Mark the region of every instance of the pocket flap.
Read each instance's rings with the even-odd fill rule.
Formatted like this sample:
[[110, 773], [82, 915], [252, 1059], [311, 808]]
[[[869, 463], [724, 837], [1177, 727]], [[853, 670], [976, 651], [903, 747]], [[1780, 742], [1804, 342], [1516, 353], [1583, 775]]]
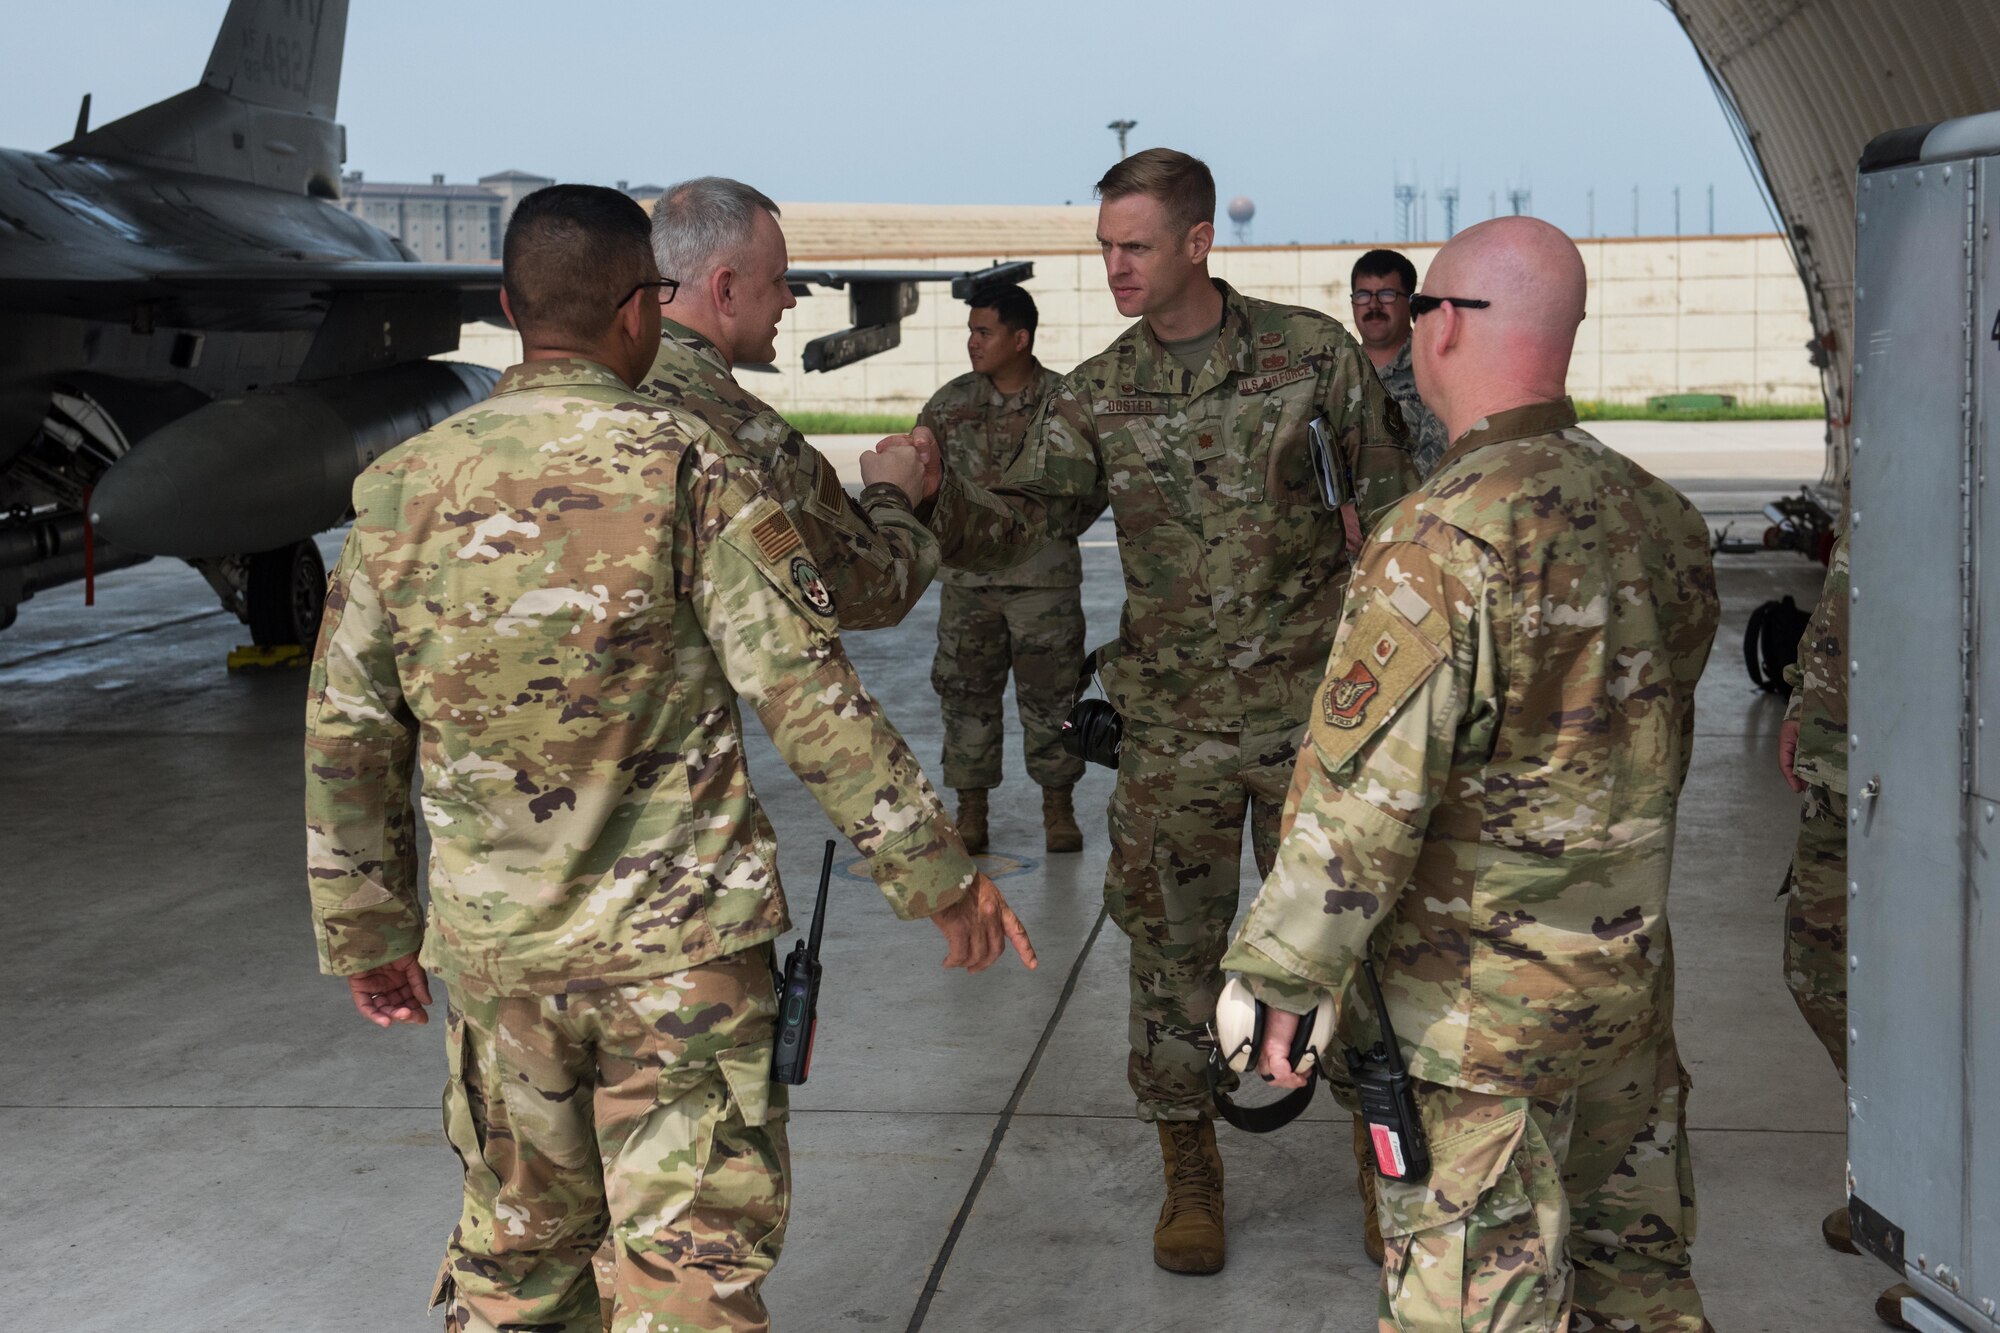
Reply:
[[786, 1107], [785, 1097], [774, 1093], [770, 1075], [775, 1041], [767, 1039], [761, 1042], [733, 1047], [720, 1053], [715, 1057], [745, 1125], [759, 1128], [775, 1118], [782, 1118]]
[[1410, 1235], [1453, 1223], [1470, 1213], [1503, 1178], [1524, 1135], [1528, 1109], [1523, 1105], [1490, 1122], [1443, 1141], [1432, 1141], [1429, 1146], [1433, 1168], [1427, 1180], [1407, 1182], [1377, 1178], [1383, 1235]]

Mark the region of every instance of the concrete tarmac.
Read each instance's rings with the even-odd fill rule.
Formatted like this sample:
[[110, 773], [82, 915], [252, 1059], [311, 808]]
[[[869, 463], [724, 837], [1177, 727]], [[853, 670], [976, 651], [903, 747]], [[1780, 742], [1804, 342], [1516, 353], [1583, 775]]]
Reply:
[[[301, 869], [301, 672], [228, 675], [222, 660], [246, 635], [184, 565], [160, 561], [102, 579], [93, 609], [75, 585], [37, 596], [0, 640], [0, 955], [7, 969], [0, 1099], [0, 1327], [28, 1330], [434, 1329], [423, 1303], [457, 1210], [458, 1166], [440, 1134], [441, 1024], [379, 1033], [355, 1016], [338, 981], [316, 975]], [[897, 923], [866, 880], [841, 874], [828, 929], [822, 1022], [812, 1081], [794, 1096], [795, 1205], [787, 1246], [766, 1292], [779, 1329], [1354, 1330], [1373, 1327], [1376, 1275], [1362, 1256], [1345, 1117], [1323, 1097], [1311, 1118], [1263, 1139], [1224, 1129], [1231, 1259], [1216, 1278], [1175, 1277], [1152, 1266], [1148, 1240], [1162, 1190], [1153, 1131], [1133, 1120], [1125, 1075], [1125, 943], [1100, 908], [1110, 772], [1094, 768], [1077, 793], [1088, 842], [1082, 855], [1046, 857], [1014, 730], [987, 863], [1032, 930], [1043, 964], [1034, 974], [1008, 962], [977, 978], [941, 971], [942, 941], [927, 923]], [[1728, 1333], [1863, 1332], [1888, 1269], [1823, 1247], [1817, 1223], [1842, 1200], [1843, 1108], [1840, 1084], [1783, 988], [1779, 887], [1797, 813], [1771, 758], [1783, 704], [1748, 685], [1739, 644], [1749, 609], [1784, 592], [1812, 604], [1820, 571], [1798, 556], [1720, 557], [1725, 619], [1706, 680], [1673, 887], [1682, 1054], [1696, 1081], [1690, 1112], [1702, 1219], [1694, 1262], [1716, 1327]], [[937, 608], [934, 591], [901, 628], [849, 637], [849, 653], [933, 774], [942, 732], [928, 677]], [[803, 917], [829, 825], [757, 733], [751, 768], [781, 836], [784, 877]], [[1743, 465], [1682, 473], [1713, 520], [1744, 514], [1818, 470]], [[1108, 522], [1086, 538], [1086, 601], [1094, 644], [1114, 633], [1122, 586]]]

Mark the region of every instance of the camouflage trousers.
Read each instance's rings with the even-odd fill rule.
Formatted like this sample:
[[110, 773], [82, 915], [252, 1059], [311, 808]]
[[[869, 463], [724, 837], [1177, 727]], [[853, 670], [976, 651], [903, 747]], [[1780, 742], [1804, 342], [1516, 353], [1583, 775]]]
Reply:
[[[488, 997], [454, 990], [448, 1015], [449, 1080], [444, 1099], [446, 1134], [466, 1169], [462, 1214], [448, 1244], [433, 1303], [449, 1302], [445, 1328], [457, 1333], [534, 1328], [551, 1333], [768, 1329], [759, 1287], [778, 1257], [790, 1202], [784, 1095], [768, 1081], [775, 1002], [769, 945], [648, 982], [561, 995]], [[608, 1236], [611, 1256], [610, 1321], [606, 1322], [590, 1260]]]
[[1787, 984], [1802, 1015], [1830, 1055], [1844, 1081], [1847, 1071], [1847, 831], [1844, 795], [1819, 786], [1808, 786], [1804, 794], [1798, 838], [1787, 882], [1784, 963]]
[[996, 788], [1002, 782], [1003, 698], [1011, 666], [1024, 738], [1025, 764], [1030, 777], [1041, 787], [1070, 787], [1082, 776], [1084, 763], [1061, 748], [1061, 727], [1077, 697], [1085, 655], [1085, 623], [1078, 587], [967, 587], [946, 585], [942, 589], [932, 684], [941, 701], [944, 722], [943, 777], [946, 786], [959, 790]]
[[1206, 1030], [1221, 988], [1220, 964], [1239, 901], [1243, 830], [1248, 817], [1255, 863], [1266, 874], [1275, 859], [1283, 803], [1296, 757], [1297, 729], [1269, 734], [1189, 731], [1128, 721], [1124, 725], [1119, 769], [1110, 807], [1110, 854], [1104, 892], [1110, 916], [1130, 940], [1130, 1044], [1128, 1075], [1142, 1120], [1188, 1120], [1215, 1115], [1204, 1074], [1211, 1043]]
[[1386, 1247], [1379, 1315], [1381, 1333], [1562, 1333], [1700, 1332], [1708, 1328], [1688, 1262], [1696, 1221], [1691, 1159], [1685, 1133], [1686, 1079], [1671, 1038], [1644, 1048], [1575, 1089], [1551, 1098], [1505, 1097], [1419, 1082], [1419, 1100], [1433, 1164], [1429, 1178], [1412, 1182], [1378, 1180], [1378, 1213]]

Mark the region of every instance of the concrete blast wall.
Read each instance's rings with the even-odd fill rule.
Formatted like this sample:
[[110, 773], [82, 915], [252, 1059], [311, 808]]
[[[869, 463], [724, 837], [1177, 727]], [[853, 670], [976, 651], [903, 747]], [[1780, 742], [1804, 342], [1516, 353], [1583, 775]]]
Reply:
[[[1580, 332], [1569, 388], [1577, 398], [1633, 403], [1664, 392], [1720, 392], [1747, 402], [1813, 403], [1820, 400], [1820, 382], [1804, 348], [1812, 333], [1803, 291], [1787, 249], [1776, 235], [1579, 241], [1589, 277], [1588, 316]], [[941, 287], [925, 286], [917, 314], [904, 322], [901, 347], [830, 374], [806, 374], [798, 367], [806, 341], [849, 324], [846, 295], [816, 291], [785, 317], [777, 344], [780, 373], [747, 375], [748, 387], [780, 409], [913, 414], [939, 385], [965, 370], [964, 309]], [[963, 256], [813, 256], [812, 266], [963, 269], [1005, 258], [1032, 259], [1036, 276], [1028, 285], [1042, 313], [1036, 351], [1045, 364], [1063, 371], [1104, 347], [1127, 326], [1105, 289], [1101, 262], [1095, 252]], [[1220, 248], [1211, 271], [1252, 296], [1324, 310], [1350, 324], [1348, 274], [1365, 246]], [[512, 363], [519, 347], [510, 332], [476, 324], [467, 328], [460, 356], [500, 368]], [[1438, 247], [1432, 244], [1400, 247], [1422, 271]]]

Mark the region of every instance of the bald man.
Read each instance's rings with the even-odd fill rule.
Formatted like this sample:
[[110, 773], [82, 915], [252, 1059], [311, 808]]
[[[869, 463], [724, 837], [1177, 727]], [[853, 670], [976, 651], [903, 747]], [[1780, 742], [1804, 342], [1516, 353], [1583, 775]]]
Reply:
[[1413, 306], [1415, 376], [1453, 439], [1436, 472], [1384, 516], [1357, 560], [1341, 626], [1290, 789], [1278, 858], [1224, 961], [1271, 1010], [1260, 1069], [1285, 1087], [1302, 1083], [1284, 1058], [1299, 1019], [1325, 995], [1340, 997], [1340, 1032], [1355, 1047], [1373, 1044], [1379, 1024], [1352, 981], [1372, 961], [1415, 1092], [1433, 1166], [1424, 1178], [1380, 1180], [1378, 1214], [1387, 1243], [1379, 1318], [1390, 1329], [1649, 1330], [1706, 1329], [1688, 1258], [1695, 1210], [1683, 1110], [1688, 1081], [1675, 1053], [1667, 896], [1676, 807], [1689, 764], [1695, 692], [1719, 613], [1704, 523], [1685, 497], [1579, 429], [1564, 383], [1586, 288], [1580, 255], [1562, 232], [1530, 218], [1502, 218], [1467, 230], [1440, 251]]

